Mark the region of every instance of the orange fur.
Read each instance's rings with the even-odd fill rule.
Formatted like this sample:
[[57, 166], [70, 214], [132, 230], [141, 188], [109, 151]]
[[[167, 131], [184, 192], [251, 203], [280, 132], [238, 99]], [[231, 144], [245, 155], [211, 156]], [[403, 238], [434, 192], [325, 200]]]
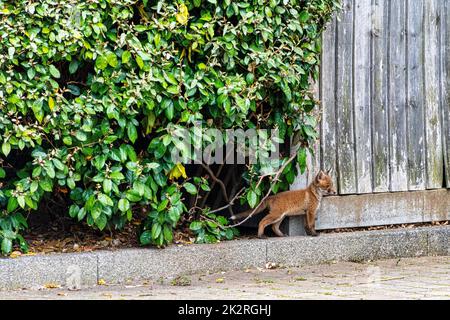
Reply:
[[[279, 229], [281, 223], [286, 216], [306, 215], [305, 229], [308, 235], [317, 236], [315, 229], [316, 212], [320, 205], [323, 195], [336, 194], [331, 177], [328, 172], [320, 171], [312, 183], [306, 189], [283, 192], [269, 197], [260, 205], [255, 214], [263, 211], [267, 208], [270, 212], [260, 221], [258, 229], [258, 237], [264, 238], [264, 229], [271, 224], [274, 232], [277, 236], [285, 236]], [[253, 211], [252, 209], [232, 217], [232, 220], [241, 219], [250, 215]]]

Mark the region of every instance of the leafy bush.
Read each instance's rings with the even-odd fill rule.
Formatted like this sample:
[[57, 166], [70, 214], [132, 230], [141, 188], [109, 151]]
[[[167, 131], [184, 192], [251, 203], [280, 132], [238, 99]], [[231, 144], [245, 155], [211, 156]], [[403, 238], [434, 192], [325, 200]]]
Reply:
[[[2, 252], [9, 253], [15, 241], [25, 250], [26, 244], [19, 232], [28, 226], [24, 214], [42, 209], [43, 203], [51, 200], [63, 203], [71, 217], [98, 229], [121, 228], [139, 213], [147, 215], [140, 241], [161, 246], [172, 241], [174, 228], [180, 223], [196, 221], [200, 224], [210, 218], [210, 225], [199, 241], [212, 242], [223, 237], [231, 238], [233, 231], [216, 231], [227, 220], [222, 217], [208, 217], [208, 203], [194, 210], [187, 205], [189, 199], [212, 192], [212, 176], [191, 168], [186, 175], [186, 167], [171, 160], [170, 154], [173, 149], [180, 149], [171, 133], [178, 128], [192, 128], [198, 121], [205, 126], [219, 129], [240, 128], [278, 128], [284, 142], [297, 133], [302, 143], [298, 159], [286, 168], [279, 182], [272, 186], [274, 191], [286, 189], [296, 175], [296, 163], [305, 168], [305, 148], [316, 138], [315, 119], [310, 113], [316, 104], [309, 90], [310, 78], [317, 78], [320, 53], [320, 33], [338, 4], [338, 0], [170, 1], [101, 0], [83, 1], [74, 0], [0, 1], [0, 130], [1, 134], [0, 185], [0, 236]], [[270, 188], [270, 176], [258, 185], [261, 174], [258, 165], [238, 167], [243, 178], [241, 185], [250, 187], [240, 201], [256, 205], [263, 191]], [[194, 224], [193, 231], [206, 229]]]

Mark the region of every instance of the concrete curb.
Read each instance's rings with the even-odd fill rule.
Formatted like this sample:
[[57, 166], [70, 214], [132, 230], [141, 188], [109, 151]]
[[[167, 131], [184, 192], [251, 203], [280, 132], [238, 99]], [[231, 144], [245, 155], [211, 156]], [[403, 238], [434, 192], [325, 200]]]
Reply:
[[294, 266], [323, 263], [333, 261], [361, 261], [399, 257], [412, 257], [432, 255], [450, 255], [450, 226], [440, 226], [409, 229], [395, 229], [379, 231], [366, 231], [347, 233], [324, 234], [319, 237], [295, 237], [230, 241], [212, 245], [172, 246], [162, 250], [150, 248], [123, 249], [115, 251], [98, 251], [90, 253], [74, 253], [27, 256], [14, 259], [0, 259], [0, 289], [14, 289], [38, 287], [50, 283], [69, 287], [74, 280], [83, 287], [96, 285], [99, 279], [103, 279], [109, 284], [122, 283], [128, 280], [156, 280], [162, 278], [168, 278], [200, 272], [212, 271], [212, 272], [264, 266], [268, 262], [282, 263], [287, 266]]

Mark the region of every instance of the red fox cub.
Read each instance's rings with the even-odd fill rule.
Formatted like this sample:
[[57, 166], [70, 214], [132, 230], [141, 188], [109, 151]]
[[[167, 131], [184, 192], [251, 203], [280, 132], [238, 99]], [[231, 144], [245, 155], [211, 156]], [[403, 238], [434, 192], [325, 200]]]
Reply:
[[[319, 208], [323, 195], [336, 194], [330, 174], [330, 171], [326, 172], [320, 171], [317, 175], [314, 180], [306, 189], [283, 192], [269, 197], [260, 205], [255, 214], [263, 211], [267, 208], [270, 212], [260, 221], [258, 229], [258, 238], [267, 238], [264, 234], [264, 230], [268, 225], [272, 225], [272, 229], [276, 235], [281, 237], [285, 236], [279, 228], [285, 216], [293, 216], [306, 214], [306, 219], [305, 230], [308, 235], [317, 236], [318, 234], [315, 230], [315, 221], [317, 209]], [[240, 220], [250, 215], [254, 209], [230, 217], [233, 220]]]

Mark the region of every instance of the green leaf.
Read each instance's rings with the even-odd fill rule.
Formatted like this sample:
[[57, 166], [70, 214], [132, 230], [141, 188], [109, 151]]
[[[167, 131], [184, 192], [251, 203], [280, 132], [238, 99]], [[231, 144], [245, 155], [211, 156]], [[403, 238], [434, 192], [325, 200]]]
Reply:
[[166, 224], [165, 224], [163, 228], [163, 231], [164, 239], [167, 243], [171, 243], [173, 239], [173, 233], [171, 228]]
[[118, 66], [118, 60], [116, 54], [113, 52], [109, 52], [106, 54], [106, 58], [109, 65], [114, 68]]
[[179, 221], [180, 215], [176, 207], [171, 207], [168, 211], [168, 217], [172, 223], [175, 223]]
[[305, 148], [301, 148], [298, 152], [297, 157], [298, 165], [299, 163], [300, 172], [302, 175], [305, 171], [307, 166], [307, 153]]
[[197, 194], [197, 188], [192, 184], [188, 182], [187, 182], [183, 184], [183, 186], [186, 190], [189, 193], [195, 195], [193, 194]]
[[315, 138], [317, 134], [315, 130], [311, 126], [307, 125], [303, 125], [302, 127], [306, 135], [312, 138]]
[[17, 201], [20, 207], [23, 209], [25, 208], [25, 197], [22, 195], [21, 195], [17, 197]]
[[136, 127], [133, 124], [129, 123], [128, 124], [127, 129], [127, 133], [128, 137], [133, 144], [136, 140], [138, 136]]
[[167, 91], [168, 92], [174, 95], [178, 95], [179, 94], [179, 90], [178, 86], [170, 86], [166, 89]]
[[69, 89], [70, 93], [76, 96], [79, 96], [81, 92], [79, 87], [71, 84], [66, 87]]
[[99, 194], [98, 197], [99, 202], [106, 206], [113, 206], [114, 204], [111, 198], [108, 196], [104, 194]]
[[169, 200], [168, 199], [164, 199], [166, 200], [161, 201], [158, 206], [157, 209], [158, 212], [160, 212], [166, 209], [169, 202]]
[[78, 130], [75, 135], [75, 136], [79, 141], [83, 142], [87, 140], [87, 136], [86, 133], [80, 130]]
[[168, 102], [164, 104], [163, 105], [162, 107], [164, 108], [165, 114], [169, 121], [173, 119], [174, 115], [174, 106], [172, 100], [165, 100]]
[[2, 239], [1, 247], [1, 251], [5, 254], [9, 254], [11, 252], [12, 248], [12, 240], [6, 237]]
[[99, 55], [96, 60], [95, 65], [97, 69], [103, 70], [108, 66], [108, 62], [107, 57]]
[[251, 208], [254, 208], [256, 206], [258, 198], [257, 194], [252, 190], [250, 190], [247, 195], [247, 200]]
[[34, 77], [36, 73], [34, 68], [29, 68], [27, 71], [27, 75], [30, 80], [32, 80]]
[[137, 192], [141, 198], [144, 195], [145, 185], [142, 183], [138, 181], [135, 181], [133, 184], [133, 190]]
[[137, 202], [141, 201], [142, 198], [137, 191], [133, 190], [128, 190], [126, 193], [126, 197], [129, 201], [133, 202]]
[[85, 208], [81, 208], [78, 212], [77, 218], [79, 222], [80, 221], [86, 216], [86, 212]]
[[17, 207], [18, 209], [18, 203], [17, 198], [13, 197], [10, 197], [8, 200], [7, 206], [7, 210], [9, 213], [13, 212]]
[[198, 221], [195, 221], [191, 222], [191, 223], [189, 228], [193, 231], [197, 231], [201, 229], [202, 229], [202, 223]]
[[6, 177], [6, 173], [4, 169], [2, 168], [0, 168], [0, 178], [5, 178]]
[[125, 176], [119, 171], [115, 171], [117, 172], [111, 172], [109, 176], [111, 179], [120, 180], [121, 180], [125, 179]]
[[161, 231], [162, 229], [160, 224], [156, 222], [154, 222], [151, 229], [152, 239], [157, 239], [161, 233]]
[[49, 67], [49, 71], [52, 76], [56, 78], [60, 78], [60, 76], [61, 76], [59, 71], [54, 65], [50, 65]]
[[52, 161], [55, 167], [59, 170], [63, 171], [65, 167], [64, 165], [59, 159], [55, 158], [53, 159], [52, 160]]
[[122, 54], [122, 63], [124, 64], [128, 63], [131, 58], [131, 53], [128, 51], [124, 51]]
[[11, 150], [11, 146], [9, 142], [5, 141], [4, 143], [3, 141], [2, 147], [2, 151], [5, 156], [8, 156]]
[[101, 214], [95, 221], [96, 226], [98, 227], [101, 232], [106, 226], [107, 222], [107, 216], [105, 214]]
[[130, 204], [128, 200], [126, 199], [120, 199], [118, 203], [118, 207], [120, 211], [125, 212], [129, 210], [130, 208]]
[[112, 186], [112, 181], [109, 179], [104, 179], [103, 182], [103, 191], [108, 194], [109, 193], [111, 192]]
[[79, 65], [79, 62], [76, 60], [72, 60], [70, 64], [69, 65], [69, 72], [70, 74], [74, 74], [78, 69]]
[[136, 62], [141, 70], [142, 68], [143, 70], [144, 64], [144, 63], [141, 57], [139, 56], [136, 57]]
[[143, 245], [147, 245], [151, 243], [152, 239], [152, 235], [151, 231], [147, 230], [143, 232], [140, 237], [140, 243]]
[[13, 47], [9, 47], [8, 50], [8, 54], [10, 59], [12, 59], [14, 55], [15, 51], [15, 48]]
[[39, 183], [39, 185], [44, 191], [51, 192], [53, 189], [52, 181], [48, 179], [49, 180], [44, 179], [46, 180], [41, 180]]
[[50, 164], [45, 167], [45, 171], [49, 178], [54, 179], [56, 175], [53, 165]]
[[77, 216], [80, 209], [77, 205], [73, 204], [75, 205], [71, 205], [69, 209], [69, 215], [71, 218], [75, 218]]
[[67, 178], [66, 182], [68, 187], [71, 189], [75, 189], [76, 185], [75, 181], [73, 180], [75, 179], [68, 177], [70, 178]]
[[305, 23], [308, 19], [309, 21], [310, 16], [308, 12], [306, 11], [302, 11], [299, 16], [300, 21], [303, 23]]
[[[93, 219], [96, 220], [99, 218], [102, 213], [102, 208], [98, 205], [97, 205], [93, 207], [90, 213]], [[89, 206], [86, 206], [86, 210], [87, 208]]]
[[35, 180], [34, 179], [30, 185], [30, 192], [32, 193], [36, 192], [39, 186], [39, 185], [38, 181]]

